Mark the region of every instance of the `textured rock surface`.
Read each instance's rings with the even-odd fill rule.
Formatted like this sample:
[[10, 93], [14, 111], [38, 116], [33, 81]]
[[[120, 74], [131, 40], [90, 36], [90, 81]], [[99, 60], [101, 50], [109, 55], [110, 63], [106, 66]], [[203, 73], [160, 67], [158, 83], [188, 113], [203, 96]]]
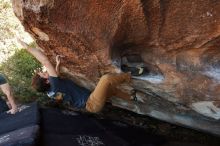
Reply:
[[106, 1], [95, 0], [13, 0], [14, 11], [16, 15], [21, 21], [27, 31], [33, 35], [39, 45], [53, 61], [56, 54], [63, 54], [65, 57], [64, 63], [65, 71], [70, 73], [76, 81], [80, 81], [81, 84], [88, 88], [93, 89], [100, 76], [109, 72], [117, 72], [120, 67], [122, 57], [135, 55], [139, 57], [144, 61], [144, 65], [149, 69], [150, 73], [143, 77], [133, 80], [133, 84], [120, 87], [126, 90], [130, 90], [131, 86], [143, 92], [141, 96], [145, 103], [132, 103], [114, 99], [113, 103], [118, 106], [134, 111], [138, 113], [152, 116], [167, 121], [188, 126], [217, 134], [220, 134], [220, 127], [218, 123], [220, 116], [219, 100], [220, 96], [220, 1], [216, 0], [188, 0], [184, 1], [176, 0], [104, 0]]

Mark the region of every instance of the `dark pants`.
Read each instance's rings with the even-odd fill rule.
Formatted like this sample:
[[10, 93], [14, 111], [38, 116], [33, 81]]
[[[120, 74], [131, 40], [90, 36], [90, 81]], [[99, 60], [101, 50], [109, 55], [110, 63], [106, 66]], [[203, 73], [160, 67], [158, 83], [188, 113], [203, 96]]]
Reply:
[[9, 110], [9, 109], [5, 100], [3, 100], [0, 96], [0, 113], [4, 112]]

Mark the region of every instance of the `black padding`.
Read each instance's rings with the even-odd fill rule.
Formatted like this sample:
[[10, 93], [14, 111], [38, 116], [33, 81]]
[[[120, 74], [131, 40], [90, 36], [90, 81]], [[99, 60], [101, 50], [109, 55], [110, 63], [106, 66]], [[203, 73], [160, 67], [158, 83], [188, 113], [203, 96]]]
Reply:
[[8, 110], [9, 110], [9, 109], [5, 101], [6, 100], [3, 100], [0, 96], [0, 113], [2, 113]]
[[88, 117], [84, 115], [67, 115], [62, 112], [62, 111], [54, 109], [42, 109], [41, 114], [42, 112], [42, 119], [41, 126], [43, 135], [42, 142], [45, 146], [65, 146], [63, 145], [70, 146], [72, 145], [77, 146], [88, 145], [88, 146], [97, 144], [101, 145], [112, 146], [119, 146], [128, 145], [126, 142], [119, 137], [113, 135], [104, 130], [104, 128], [95, 120]]
[[105, 120], [103, 119], [98, 122], [104, 127], [106, 131], [111, 132], [112, 134], [121, 138], [127, 142], [132, 146], [143, 146], [147, 145], [152, 146], [157, 146], [163, 144], [164, 144], [167, 142], [165, 138], [161, 136], [149, 134], [143, 129], [135, 126], [129, 125], [125, 123], [119, 121], [109, 120]]
[[14, 115], [4, 113], [0, 114], [0, 146], [64, 146], [72, 146], [70, 145], [79, 146], [103, 146], [101, 145], [110, 146], [158, 146], [165, 143], [165, 142], [161, 137], [152, 135], [148, 135], [145, 131], [141, 129], [121, 122], [109, 120], [98, 120], [94, 118], [74, 112], [64, 111], [58, 109], [54, 109], [44, 108], [38, 111], [37, 103], [33, 103], [23, 107], [24, 109], [20, 112]]
[[22, 128], [29, 126], [35, 125], [39, 124], [39, 113], [37, 103], [33, 103], [26, 106], [22, 106], [23, 108], [23, 110], [22, 111], [17, 113], [14, 115], [9, 114], [5, 113], [1, 113], [0, 116], [0, 135]]
[[86, 134], [76, 135], [72, 135], [50, 134], [46, 134], [44, 137], [44, 146], [128, 146], [129, 144], [123, 140], [118, 137], [103, 132], [101, 133]]
[[70, 115], [64, 114], [61, 110], [55, 109], [43, 109], [41, 113], [42, 122], [40, 123], [42, 124], [41, 126], [44, 131], [44, 133], [64, 134], [78, 134], [91, 133], [95, 133], [102, 132], [103, 131], [100, 126], [96, 123], [96, 121], [89, 118], [85, 116], [81, 115]]
[[23, 128], [7, 133], [0, 135], [0, 146], [36, 146], [36, 142], [38, 137], [39, 131], [39, 126], [37, 125], [33, 126], [31, 126]]

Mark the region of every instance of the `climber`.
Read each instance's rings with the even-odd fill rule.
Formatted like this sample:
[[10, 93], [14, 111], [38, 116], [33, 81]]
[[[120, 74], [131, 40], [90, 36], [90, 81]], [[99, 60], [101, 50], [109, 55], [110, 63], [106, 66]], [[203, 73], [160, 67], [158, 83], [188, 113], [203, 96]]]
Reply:
[[88, 90], [75, 84], [72, 80], [60, 78], [59, 75], [59, 70], [60, 62], [62, 57], [60, 55], [56, 56], [56, 65], [55, 69], [45, 54], [40, 50], [36, 48], [31, 48], [24, 42], [18, 39], [19, 43], [42, 64], [46, 68], [46, 72], [39, 71], [33, 76], [32, 83], [32, 87], [39, 92], [46, 92], [49, 97], [59, 101], [67, 102], [68, 103], [75, 108], [79, 109], [86, 108], [87, 111], [94, 113], [101, 111], [108, 97], [115, 96], [127, 100], [136, 100], [135, 96], [132, 96], [116, 88], [116, 86], [121, 84], [125, 82], [129, 82], [131, 77], [130, 73], [111, 74], [107, 74], [102, 76], [95, 89], [92, 93]]
[[[12, 114], [14, 114], [18, 111], [17, 106], [15, 103], [13, 95], [10, 87], [8, 83], [7, 82], [6, 78], [1, 74], [0, 75], [0, 87], [2, 91], [7, 97], [8, 102], [5, 102], [10, 110], [7, 111], [7, 113]], [[2, 103], [1, 101], [1, 105], [3, 105], [3, 101], [1, 98]]]

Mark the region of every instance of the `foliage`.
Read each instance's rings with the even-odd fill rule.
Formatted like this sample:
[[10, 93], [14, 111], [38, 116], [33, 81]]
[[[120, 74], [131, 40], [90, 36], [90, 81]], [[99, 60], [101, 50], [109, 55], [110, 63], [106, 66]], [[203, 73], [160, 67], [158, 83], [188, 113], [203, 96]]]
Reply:
[[23, 50], [17, 50], [14, 55], [9, 58], [5, 62], [1, 64], [0, 69], [0, 71], [4, 74], [5, 74], [9, 81], [10, 86], [13, 88], [15, 98], [19, 101], [23, 103], [25, 102], [29, 102], [34, 100], [38, 97], [41, 96], [43, 96], [38, 93], [34, 91], [31, 87], [31, 79], [35, 69], [41, 67], [40, 63], [27, 52], [26, 51], [26, 50], [21, 49]]
[[32, 73], [33, 73], [35, 69], [40, 67], [40, 65], [36, 59], [35, 59], [24, 50], [21, 50], [18, 48], [19, 44], [17, 41], [17, 38], [22, 38], [25, 42], [29, 43], [33, 41], [33, 40], [29, 35], [27, 32], [25, 32], [23, 27], [20, 22], [16, 17], [14, 14], [11, 1], [9, 0], [0, 0], [0, 72], [2, 72], [8, 78], [10, 86], [13, 88], [14, 95], [16, 99], [22, 103], [29, 102], [30, 102], [36, 99], [37, 98], [41, 103], [47, 102], [48, 98], [42, 98], [45, 97], [45, 96], [34, 91], [31, 87], [31, 83]]
[[[11, 1], [9, 0], [0, 0], [0, 70], [8, 79], [10, 84], [13, 89], [15, 98], [22, 103], [26, 102], [30, 102], [36, 99], [42, 103], [45, 103], [49, 100], [45, 96], [34, 91], [31, 87], [31, 82], [32, 74], [36, 68], [38, 68], [41, 66], [39, 62], [30, 55], [24, 50], [20, 50], [18, 46], [20, 46], [16, 38], [22, 38], [25, 42], [29, 43], [33, 41], [27, 32], [25, 32], [23, 27], [19, 21], [14, 14]], [[36, 44], [32, 44], [32, 48], [33, 46]]]

